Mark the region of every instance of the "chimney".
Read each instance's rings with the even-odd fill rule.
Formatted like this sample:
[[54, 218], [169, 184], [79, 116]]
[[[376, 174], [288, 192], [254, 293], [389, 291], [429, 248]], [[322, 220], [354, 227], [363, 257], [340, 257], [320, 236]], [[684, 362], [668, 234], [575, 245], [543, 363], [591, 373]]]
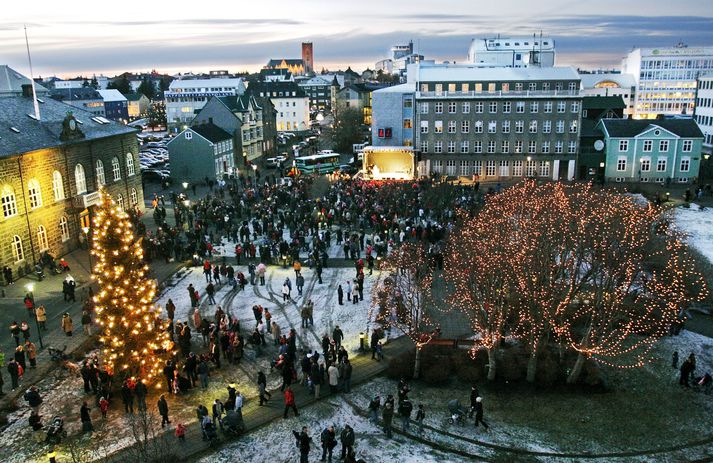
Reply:
[[33, 96], [32, 85], [30, 84], [23, 84], [21, 85], [22, 91], [22, 96], [25, 97], [32, 98]]

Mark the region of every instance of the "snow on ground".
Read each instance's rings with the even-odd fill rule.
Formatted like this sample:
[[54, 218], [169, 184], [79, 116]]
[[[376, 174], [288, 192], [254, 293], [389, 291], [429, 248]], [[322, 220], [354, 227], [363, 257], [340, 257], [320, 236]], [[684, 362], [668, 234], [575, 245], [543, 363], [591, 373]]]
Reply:
[[713, 209], [709, 208], [701, 209], [698, 204], [692, 203], [689, 208], [678, 207], [674, 213], [674, 218], [677, 228], [684, 232], [688, 235], [688, 241], [690, 245], [701, 253], [713, 264]]

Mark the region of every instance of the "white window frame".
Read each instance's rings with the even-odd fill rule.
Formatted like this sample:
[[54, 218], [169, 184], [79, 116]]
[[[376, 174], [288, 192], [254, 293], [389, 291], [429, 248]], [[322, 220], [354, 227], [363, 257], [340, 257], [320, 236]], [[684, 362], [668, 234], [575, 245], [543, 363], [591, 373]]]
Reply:
[[2, 194], [0, 200], [2, 207], [3, 216], [5, 219], [16, 216], [18, 213], [16, 198], [16, 196], [12, 187], [8, 185], [4, 185], [2, 190]]
[[687, 156], [681, 158], [680, 161], [679, 171], [682, 172], [690, 172], [691, 162], [691, 158]]
[[112, 165], [112, 169], [113, 181], [117, 181], [121, 180], [121, 169], [120, 162], [118, 156], [114, 156], [111, 161]]
[[682, 145], [682, 152], [692, 152], [693, 146], [693, 141], [691, 140], [683, 140]]
[[470, 131], [470, 121], [468, 120], [463, 120], [461, 124], [461, 132], [465, 134], [469, 133]]
[[619, 140], [619, 152], [627, 152], [629, 147], [629, 141], [627, 140]]
[[649, 153], [653, 151], [653, 140], [644, 140], [642, 146], [642, 150], [643, 152], [647, 152]]
[[97, 187], [100, 187], [106, 185], [105, 171], [104, 168], [103, 161], [100, 159], [98, 159], [95, 164], [95, 171], [96, 177]]
[[46, 230], [44, 226], [40, 224], [37, 230], [37, 235], [39, 251], [41, 252], [49, 250], [49, 243]]
[[11, 243], [12, 251], [15, 263], [21, 262], [25, 260], [24, 251], [23, 247], [22, 240], [19, 235], [13, 235], [11, 239]]
[[40, 208], [43, 204], [41, 188], [39, 181], [35, 178], [33, 178], [28, 181], [28, 197], [30, 209], [35, 209]]
[[616, 171], [619, 172], [626, 172], [628, 164], [628, 158], [625, 156], [620, 156], [617, 158]]

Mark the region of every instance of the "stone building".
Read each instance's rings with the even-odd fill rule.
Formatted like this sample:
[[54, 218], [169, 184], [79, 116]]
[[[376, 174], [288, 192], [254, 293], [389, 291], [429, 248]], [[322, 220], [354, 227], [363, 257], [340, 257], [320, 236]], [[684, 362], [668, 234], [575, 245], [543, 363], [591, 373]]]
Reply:
[[138, 160], [138, 149], [135, 130], [49, 98], [39, 100], [39, 117], [35, 114], [30, 86], [25, 85], [21, 94], [3, 95], [0, 99], [0, 204], [2, 211], [0, 218], [0, 266], [9, 266], [16, 277], [28, 272], [45, 250], [56, 257], [70, 252], [85, 241], [91, 225], [92, 210], [98, 201], [98, 189], [102, 184], [122, 208], [137, 207], [143, 209], [143, 195]]

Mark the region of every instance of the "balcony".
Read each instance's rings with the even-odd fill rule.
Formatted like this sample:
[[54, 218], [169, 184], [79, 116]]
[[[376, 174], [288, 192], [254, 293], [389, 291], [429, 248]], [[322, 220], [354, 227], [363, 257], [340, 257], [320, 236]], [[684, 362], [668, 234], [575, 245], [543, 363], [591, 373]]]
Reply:
[[500, 98], [551, 98], [576, 97], [580, 96], [580, 91], [578, 90], [540, 90], [532, 91], [528, 90], [518, 91], [479, 91], [481, 92], [471, 91], [464, 92], [462, 91], [440, 91], [416, 92], [416, 98], [421, 99], [442, 99], [465, 98], [481, 98], [485, 99]]

